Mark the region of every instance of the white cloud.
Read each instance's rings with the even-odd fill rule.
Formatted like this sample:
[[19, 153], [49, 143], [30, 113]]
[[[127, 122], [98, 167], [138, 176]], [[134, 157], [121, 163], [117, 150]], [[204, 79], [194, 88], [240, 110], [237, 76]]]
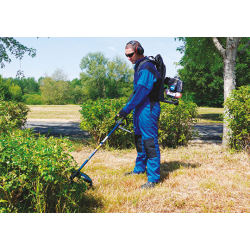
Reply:
[[116, 51], [113, 47], [109, 47], [107, 48], [115, 51]]

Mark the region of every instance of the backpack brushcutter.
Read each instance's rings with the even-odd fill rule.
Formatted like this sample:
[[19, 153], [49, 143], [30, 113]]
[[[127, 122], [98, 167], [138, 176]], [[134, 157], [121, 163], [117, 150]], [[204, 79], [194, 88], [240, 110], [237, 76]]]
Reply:
[[[139, 74], [140, 69], [143, 64], [147, 62], [150, 62], [154, 64], [161, 77], [161, 83], [158, 96], [158, 101], [170, 104], [178, 105], [179, 103], [178, 99], [182, 97], [183, 87], [184, 82], [180, 80], [177, 76], [173, 78], [168, 77], [164, 76], [166, 75], [166, 67], [160, 54], [159, 54], [154, 57], [155, 56], [150, 56], [139, 64], [137, 68], [137, 73]], [[165, 92], [166, 96], [170, 98], [170, 100], [165, 99], [164, 94]]]
[[[90, 188], [92, 185], [92, 180], [87, 174], [80, 172], [82, 169], [88, 162], [98, 150], [110, 136], [117, 128], [121, 129], [127, 132], [132, 133], [132, 132], [124, 128], [124, 127], [128, 126], [128, 122], [127, 118], [122, 118], [122, 119], [118, 121], [116, 116], [115, 121], [116, 119], [116, 124], [115, 126], [109, 134], [103, 139], [99, 145], [93, 152], [86, 160], [77, 171], [76, 171], [70, 176], [70, 180], [71, 184], [72, 184], [75, 177], [82, 178], [83, 178], [84, 181], [90, 184]], [[126, 123], [123, 122], [126, 121]]]

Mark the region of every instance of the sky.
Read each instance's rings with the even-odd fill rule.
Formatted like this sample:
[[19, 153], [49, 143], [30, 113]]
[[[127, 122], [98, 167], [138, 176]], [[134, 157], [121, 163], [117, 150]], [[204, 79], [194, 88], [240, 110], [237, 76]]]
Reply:
[[[81, 60], [87, 53], [101, 51], [111, 60], [116, 54], [127, 60], [124, 54], [125, 44], [131, 40], [138, 40], [142, 45], [147, 56], [161, 54], [166, 66], [166, 75], [172, 77], [176, 75], [178, 67], [173, 64], [180, 61], [182, 55], [175, 49], [183, 43], [175, 41], [174, 37], [217, 36], [244, 36], [248, 28], [244, 29], [242, 24], [248, 24], [248, 8], [240, 9], [240, 28], [236, 21], [237, 5], [227, 5], [227, 15], [233, 14], [234, 18], [226, 18], [221, 11], [224, 7], [224, 1], [216, 2], [216, 8], [211, 4], [206, 4], [206, 9], [197, 0], [185, 1], [159, 1], [137, 0], [136, 6], [126, 1], [102, 0], [84, 1], [73, 0], [69, 1], [48, 0], [32, 5], [30, 0], [21, 1], [4, 1], [0, 8], [7, 10], [11, 8], [11, 12], [5, 11], [1, 14], [1, 20], [6, 20], [0, 31], [0, 36], [14, 37], [25, 46], [38, 50], [35, 58], [31, 58], [26, 54], [21, 61], [21, 69], [26, 77], [33, 77], [37, 80], [42, 76], [53, 74], [56, 69], [62, 69], [70, 80], [78, 78], [81, 71], [79, 65]], [[0, 70], [0, 74], [4, 77], [15, 77], [17, 72], [20, 68], [20, 61], [11, 56], [12, 61]]]
[[133, 66], [127, 59], [125, 55], [125, 44], [131, 40], [138, 40], [142, 45], [147, 56], [155, 56], [159, 53], [163, 58], [166, 68], [166, 76], [174, 77], [177, 73], [178, 66], [174, 65], [174, 63], [179, 62], [182, 55], [176, 49], [183, 44], [172, 37], [37, 37], [13, 37], [18, 41], [27, 47], [36, 49], [36, 57], [33, 58], [26, 53], [22, 60], [16, 59], [12, 54], [11, 59], [11, 63], [5, 63], [5, 67], [0, 70], [0, 74], [5, 78], [11, 77], [15, 78], [17, 71], [21, 69], [24, 73], [24, 77], [33, 77], [37, 80], [41, 77], [46, 75], [51, 76], [55, 70], [60, 69], [64, 71], [70, 81], [71, 81], [75, 78], [80, 78], [80, 74], [81, 70], [79, 66], [82, 58], [90, 52], [95, 52], [99, 51], [104, 53], [107, 58], [111, 59], [118, 55], [125, 59], [131, 67]]

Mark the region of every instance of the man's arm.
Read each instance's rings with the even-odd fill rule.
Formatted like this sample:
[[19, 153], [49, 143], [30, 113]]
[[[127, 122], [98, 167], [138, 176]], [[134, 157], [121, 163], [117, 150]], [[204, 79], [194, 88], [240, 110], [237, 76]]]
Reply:
[[119, 113], [120, 116], [122, 117], [126, 117], [126, 115], [130, 113], [134, 108], [144, 102], [153, 88], [154, 82], [157, 80], [152, 73], [145, 69], [140, 72], [141, 74], [139, 79], [137, 83], [138, 87], [137, 91], [136, 92], [132, 98], [127, 104]]

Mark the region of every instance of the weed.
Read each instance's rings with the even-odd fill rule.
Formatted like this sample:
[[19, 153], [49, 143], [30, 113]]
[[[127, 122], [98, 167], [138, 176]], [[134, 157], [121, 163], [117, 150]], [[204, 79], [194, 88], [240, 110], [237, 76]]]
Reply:
[[183, 208], [181, 207], [185, 206], [186, 202], [182, 200], [178, 201], [178, 200], [174, 202], [174, 206], [175, 206], [179, 208]]

